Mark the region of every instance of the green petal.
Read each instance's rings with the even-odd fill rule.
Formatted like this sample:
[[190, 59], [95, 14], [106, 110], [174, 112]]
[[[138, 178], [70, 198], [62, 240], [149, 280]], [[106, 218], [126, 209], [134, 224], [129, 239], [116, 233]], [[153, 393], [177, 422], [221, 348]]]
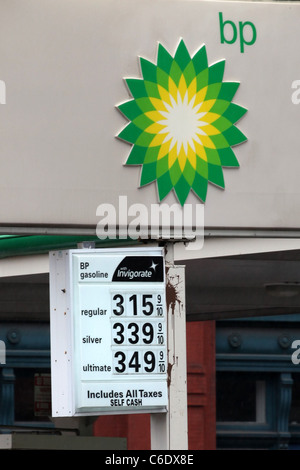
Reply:
[[217, 83], [221, 83], [223, 79], [225, 64], [225, 60], [223, 60], [216, 63], [209, 67], [209, 82], [210, 84]]
[[157, 161], [158, 155], [160, 148], [161, 147], [150, 147], [148, 148], [147, 148], [144, 161], [145, 164], [152, 163]]
[[233, 123], [237, 122], [247, 111], [247, 109], [233, 103], [230, 103], [227, 109], [224, 113], [223, 116], [229, 120]]
[[160, 99], [160, 96], [158, 88], [156, 83], [151, 82], [149, 81], [145, 81], [145, 86], [146, 92], [149, 97], [151, 97], [155, 98]]
[[201, 91], [200, 90], [208, 85], [209, 74], [208, 69], [205, 69], [196, 76], [197, 82], [197, 91]]
[[140, 79], [126, 79], [126, 83], [132, 96], [135, 98], [139, 98], [147, 96], [147, 92], [145, 87], [145, 83], [144, 80]]
[[152, 163], [146, 164], [144, 164], [142, 168], [142, 171], [140, 181], [140, 186], [143, 186], [148, 184], [156, 180], [156, 162]]
[[158, 67], [157, 68], [157, 84], [161, 86], [167, 90], [168, 90], [169, 78], [169, 74], [168, 74], [162, 69]]
[[143, 114], [140, 114], [139, 116], [132, 120], [132, 122], [134, 125], [142, 130], [144, 130], [148, 128], [152, 123], [153, 125], [153, 121]]
[[156, 82], [156, 69], [157, 69], [156, 65], [155, 65], [149, 61], [143, 58], [140, 58], [140, 63], [143, 77], [145, 81]]
[[236, 127], [235, 126], [231, 126], [231, 127], [223, 133], [224, 137], [228, 142], [230, 146], [233, 146], [241, 143], [247, 140], [246, 136]]
[[191, 188], [192, 185], [195, 177], [195, 170], [190, 163], [189, 160], [187, 160], [183, 171], [183, 175]]
[[180, 68], [182, 72], [183, 72], [191, 61], [191, 58], [185, 44], [183, 40], [181, 40], [176, 51], [174, 59]]
[[204, 160], [198, 156], [197, 155], [196, 166], [196, 173], [197, 173], [203, 178], [207, 180], [208, 178], [208, 165], [207, 161]]
[[174, 187], [176, 184], [180, 178], [182, 174], [178, 161], [176, 160], [170, 169], [169, 168], [170, 176], [171, 180], [173, 184]]
[[210, 138], [214, 145], [217, 150], [228, 147], [229, 146], [229, 142], [227, 140], [224, 135], [220, 134], [216, 134], [218, 135], [211, 135]]
[[157, 66], [167, 73], [169, 75], [171, 67], [173, 62], [173, 58], [164, 47], [160, 44], [158, 46], [158, 53], [157, 62]]
[[178, 199], [181, 205], [183, 206], [191, 189], [190, 186], [182, 174], [181, 176], [176, 184], [174, 188]]
[[207, 148], [206, 151], [207, 158], [208, 164], [212, 164], [214, 165], [221, 166], [221, 163], [218, 150], [214, 149]]
[[199, 198], [204, 202], [205, 202], [207, 194], [208, 180], [199, 174], [197, 173], [196, 172], [192, 187], [192, 189]]
[[212, 183], [213, 183], [222, 188], [226, 187], [225, 186], [223, 174], [222, 167], [217, 165], [208, 164], [208, 180]]
[[221, 99], [218, 98], [212, 107], [210, 111], [212, 113], [218, 114], [220, 115], [224, 115], [226, 110], [227, 110], [230, 105], [230, 102], [225, 100]]
[[203, 45], [197, 52], [193, 57], [192, 59], [196, 75], [200, 74], [203, 71], [207, 69], [208, 69], [208, 63], [206, 49], [205, 45]]
[[136, 144], [143, 147], [149, 147], [154, 137], [154, 135], [146, 132], [141, 132], [136, 141]]
[[140, 98], [136, 99], [136, 103], [137, 105], [143, 113], [144, 113], [155, 110], [155, 108], [148, 97], [142, 97], [144, 98]]
[[194, 67], [192, 62], [190, 62], [185, 69], [183, 73], [186, 83], [187, 87], [189, 86], [191, 82], [195, 79], [196, 75]]
[[139, 137], [142, 132], [141, 130], [132, 123], [131, 122], [119, 133], [118, 137], [121, 139], [126, 141], [130, 143], [135, 143]]
[[146, 148], [135, 145], [133, 145], [131, 149], [131, 151], [126, 162], [126, 165], [136, 165], [143, 164], [145, 160], [146, 152]]
[[232, 122], [227, 119], [223, 116], [221, 116], [213, 122], [212, 125], [214, 127], [220, 131], [222, 133], [224, 132], [231, 127], [232, 127]]
[[237, 159], [231, 147], [227, 147], [229, 148], [219, 150], [219, 155], [221, 163], [223, 167], [239, 167], [239, 164]]
[[164, 199], [167, 195], [173, 189], [173, 185], [171, 180], [169, 172], [165, 172], [161, 177], [157, 179], [157, 186], [158, 190], [159, 198], [160, 201]]
[[169, 172], [168, 155], [165, 156], [165, 157], [158, 160], [157, 163], [157, 178], [159, 179], [161, 176], [167, 172]]
[[177, 86], [178, 86], [180, 79], [182, 75], [182, 72], [179, 66], [176, 61], [173, 61], [170, 71], [170, 76], [176, 85]]
[[134, 119], [139, 115], [141, 114], [141, 110], [137, 104], [138, 103], [134, 100], [132, 100], [121, 104], [121, 105], [118, 106], [118, 108], [129, 120], [133, 120]]
[[218, 98], [221, 88], [222, 84], [220, 83], [216, 83], [214, 84], [209, 84], [207, 88], [207, 92], [205, 98], [205, 100], [216, 99]]
[[223, 99], [227, 101], [231, 102], [240, 84], [241, 83], [235, 82], [223, 82], [221, 88], [218, 98], [222, 100]]

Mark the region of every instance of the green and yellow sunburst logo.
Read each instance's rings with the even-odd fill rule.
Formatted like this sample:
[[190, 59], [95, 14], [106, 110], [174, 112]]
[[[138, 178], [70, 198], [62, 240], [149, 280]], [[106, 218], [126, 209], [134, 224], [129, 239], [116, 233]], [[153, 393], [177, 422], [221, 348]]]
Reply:
[[139, 58], [143, 79], [126, 79], [126, 83], [133, 98], [117, 107], [130, 121], [117, 137], [133, 145], [125, 165], [142, 165], [140, 187], [157, 180], [158, 195], [160, 202], [173, 188], [181, 205], [185, 203], [187, 197], [191, 189], [204, 203], [206, 199], [208, 181], [224, 189], [223, 167], [239, 167], [238, 161], [231, 147], [248, 140], [245, 136], [234, 124], [246, 113], [246, 109], [231, 102], [239, 86], [239, 82], [223, 82], [225, 59], [208, 66], [206, 47], [202, 46], [195, 55], [191, 57], [183, 40], [181, 39], [173, 58], [161, 44], [158, 45], [157, 65], [143, 58]]

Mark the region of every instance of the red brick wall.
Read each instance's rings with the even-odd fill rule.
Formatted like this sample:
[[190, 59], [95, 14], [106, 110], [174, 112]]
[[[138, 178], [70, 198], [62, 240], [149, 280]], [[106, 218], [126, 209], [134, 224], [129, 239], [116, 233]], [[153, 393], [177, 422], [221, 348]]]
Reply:
[[187, 322], [187, 371], [188, 375], [187, 379], [188, 399], [188, 424], [189, 450], [214, 450], [216, 447], [216, 420], [215, 397], [215, 322], [211, 321], [203, 322]]
[[[188, 441], [190, 450], [208, 450], [215, 449], [216, 432], [215, 405], [215, 322], [211, 321], [203, 322], [187, 322], [187, 378], [188, 400]], [[98, 418], [94, 425], [94, 433], [96, 436], [119, 437], [127, 437], [127, 446], [128, 450], [151, 450], [150, 433], [150, 416], [143, 414], [141, 415], [122, 415], [102, 416]]]
[[127, 437], [127, 450], [151, 450], [150, 433], [150, 415], [146, 414], [133, 415], [120, 415], [102, 416], [98, 418], [94, 425], [94, 436], [113, 437]]

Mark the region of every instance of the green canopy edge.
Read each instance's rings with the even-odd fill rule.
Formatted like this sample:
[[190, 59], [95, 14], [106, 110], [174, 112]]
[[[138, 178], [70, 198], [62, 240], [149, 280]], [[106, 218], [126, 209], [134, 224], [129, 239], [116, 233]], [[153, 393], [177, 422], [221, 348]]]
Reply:
[[38, 235], [23, 236], [23, 235], [18, 236], [14, 235], [0, 235], [0, 259], [16, 256], [38, 254], [47, 253], [51, 251], [67, 249], [76, 249], [79, 243], [86, 242], [94, 242], [96, 248], [126, 246], [136, 244], [138, 240], [127, 239], [123, 240], [117, 239], [113, 240], [109, 239], [105, 240], [101, 240], [95, 236], [88, 236]]

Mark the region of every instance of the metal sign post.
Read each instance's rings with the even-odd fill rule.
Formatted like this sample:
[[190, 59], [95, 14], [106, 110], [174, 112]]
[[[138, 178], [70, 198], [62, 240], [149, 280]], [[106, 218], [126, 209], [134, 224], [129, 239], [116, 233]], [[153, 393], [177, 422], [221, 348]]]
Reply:
[[168, 346], [168, 412], [164, 414], [151, 415], [151, 448], [154, 450], [174, 450], [179, 449], [184, 450], [188, 449], [187, 410], [187, 383], [186, 360], [186, 326], [185, 303], [185, 270], [184, 266], [175, 266], [174, 262], [173, 249], [174, 245], [170, 242], [166, 247], [166, 296], [167, 304]]

